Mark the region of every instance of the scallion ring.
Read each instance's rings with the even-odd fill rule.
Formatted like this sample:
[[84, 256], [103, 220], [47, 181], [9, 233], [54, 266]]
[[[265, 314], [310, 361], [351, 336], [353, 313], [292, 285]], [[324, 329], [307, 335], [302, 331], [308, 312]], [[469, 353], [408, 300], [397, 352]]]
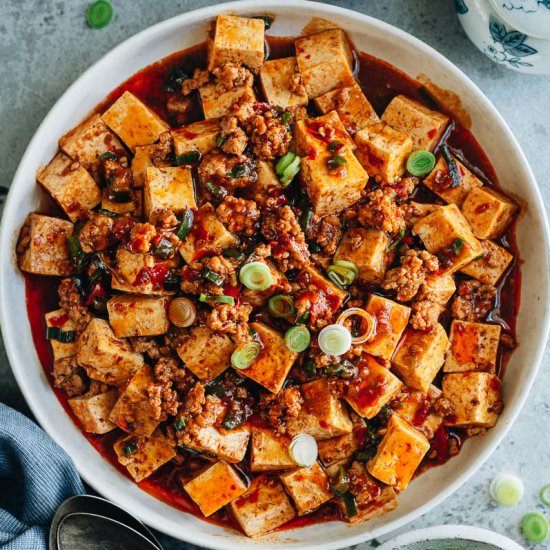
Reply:
[[287, 167], [290, 165], [297, 155], [289, 151], [276, 162], [275, 169], [277, 176], [282, 176]]
[[188, 209], [185, 209], [182, 214], [182, 218], [180, 223], [176, 231], [176, 235], [181, 241], [185, 238], [191, 227], [193, 223], [194, 217], [192, 210]]
[[268, 308], [272, 316], [278, 318], [286, 319], [292, 316], [295, 312], [294, 300], [291, 296], [280, 294], [278, 294], [271, 297], [268, 302]]
[[240, 370], [248, 369], [255, 362], [261, 351], [261, 345], [255, 341], [248, 341], [239, 345], [232, 354], [231, 359], [231, 363], [234, 368]]
[[110, 23], [113, 15], [113, 6], [106, 0], [97, 0], [89, 5], [86, 11], [86, 20], [89, 26], [94, 29], [101, 29]]
[[352, 342], [352, 336], [348, 329], [339, 324], [333, 324], [325, 327], [321, 330], [318, 336], [318, 344], [322, 352], [328, 355], [337, 356], [345, 354], [351, 348]]
[[195, 322], [196, 316], [196, 308], [193, 302], [189, 298], [183, 297], [178, 297], [171, 301], [168, 308], [168, 316], [171, 323], [178, 327], [183, 328], [191, 326]]
[[524, 486], [522, 481], [516, 476], [508, 474], [501, 474], [494, 478], [490, 485], [489, 491], [491, 496], [494, 501], [502, 506], [512, 507], [518, 504], [522, 497], [524, 492]]
[[315, 438], [309, 434], [301, 433], [293, 438], [289, 447], [289, 452], [295, 462], [302, 467], [310, 467], [314, 465], [317, 459], [318, 453], [318, 447]]
[[222, 276], [215, 272], [207, 268], [203, 268], [201, 273], [202, 277], [213, 283], [217, 286], [222, 286], [224, 283], [224, 279]]
[[344, 260], [337, 260], [327, 268], [327, 274], [330, 280], [341, 287], [345, 287], [351, 285], [357, 277], [359, 273], [357, 266], [352, 262]]
[[239, 280], [245, 287], [251, 290], [257, 290], [261, 291], [265, 290], [271, 286], [273, 282], [270, 268], [265, 263], [258, 261], [248, 263], [242, 266], [239, 273]]
[[548, 485], [543, 486], [540, 491], [540, 499], [544, 505], [550, 505], [550, 484], [546, 484]]
[[357, 307], [353, 307], [343, 311], [337, 320], [337, 324], [342, 325], [352, 316], [357, 316], [361, 318], [361, 327], [362, 333], [356, 336], [352, 336], [352, 344], [354, 345], [361, 344], [369, 340], [374, 334], [376, 330], [376, 322], [372, 315], [363, 309]]
[[295, 154], [289, 151], [282, 157], [278, 161], [275, 168], [276, 172], [283, 187], [287, 187], [300, 170], [301, 158]]
[[523, 517], [522, 524], [522, 531], [525, 538], [531, 542], [539, 543], [545, 541], [548, 537], [550, 530], [550, 526], [547, 518], [543, 514], [536, 512], [532, 512]]
[[311, 340], [311, 336], [309, 331], [304, 325], [291, 327], [287, 330], [284, 337], [286, 345], [289, 350], [293, 352], [301, 352], [308, 348]]
[[235, 299], [231, 296], [219, 295], [207, 295], [202, 293], [199, 297], [199, 301], [212, 304], [214, 303], [233, 304], [235, 303]]
[[419, 177], [425, 176], [432, 171], [436, 163], [436, 159], [432, 152], [421, 150], [416, 150], [409, 155], [406, 165], [407, 170], [411, 175]]

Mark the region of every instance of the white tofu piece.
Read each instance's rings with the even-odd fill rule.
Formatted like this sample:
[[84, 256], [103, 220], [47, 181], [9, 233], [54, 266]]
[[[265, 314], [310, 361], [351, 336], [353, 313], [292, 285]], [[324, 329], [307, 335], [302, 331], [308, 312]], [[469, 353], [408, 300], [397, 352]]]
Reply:
[[454, 203], [439, 207], [431, 214], [423, 218], [414, 225], [412, 232], [420, 237], [428, 251], [438, 257], [440, 261], [440, 275], [452, 274], [483, 254], [483, 248], [472, 232], [468, 223], [458, 208]]
[[78, 364], [86, 370], [90, 378], [110, 385], [119, 386], [144, 365], [144, 357], [139, 353], [133, 352], [127, 342], [116, 338], [108, 322], [99, 318], [93, 318], [79, 337], [77, 343], [77, 354]]
[[135, 151], [136, 147], [151, 144], [155, 142], [159, 139], [160, 134], [169, 130], [168, 124], [161, 119], [154, 111], [149, 108], [134, 95], [126, 90], [102, 116], [103, 120], [132, 151]]
[[376, 325], [373, 336], [366, 342], [362, 346], [364, 352], [386, 360], [390, 360], [396, 348], [400, 338], [407, 324], [412, 310], [408, 307], [378, 295], [372, 294], [369, 298], [365, 309], [376, 321]]
[[332, 494], [329, 488], [328, 477], [317, 462], [312, 467], [303, 467], [293, 471], [282, 474], [280, 478], [287, 492], [294, 502], [299, 516], [306, 514], [314, 510], [332, 498]]
[[444, 275], [442, 276], [435, 273], [429, 273], [414, 300], [428, 300], [441, 306], [442, 310], [444, 307], [456, 291], [456, 285], [452, 275]]
[[204, 117], [206, 119], [217, 119], [228, 114], [234, 104], [239, 103], [243, 104], [248, 102], [253, 103], [256, 101], [256, 97], [253, 86], [248, 84], [233, 87], [229, 90], [215, 82], [211, 82], [202, 86], [199, 91]]
[[132, 191], [133, 198], [128, 202], [121, 203], [113, 201], [109, 198], [109, 190], [106, 188], [102, 188], [102, 195], [101, 208], [120, 215], [128, 213], [132, 215], [141, 217], [143, 209], [143, 194], [142, 190], [136, 189]]
[[262, 19], [246, 18], [226, 14], [222, 14], [217, 17], [213, 38], [208, 41], [208, 70], [212, 71], [216, 67], [229, 62], [244, 65], [254, 72], [258, 71], [264, 62], [264, 38], [265, 24]]
[[289, 447], [291, 440], [288, 436], [276, 433], [272, 429], [252, 426], [251, 431], [250, 464], [250, 468], [252, 472], [260, 472], [274, 470], [284, 470], [294, 468], [297, 466], [294, 460], [289, 453]]
[[154, 167], [155, 165], [153, 158], [157, 145], [151, 145], [139, 146], [135, 148], [134, 155], [131, 161], [131, 168], [134, 182], [133, 185], [136, 188], [143, 188], [145, 184], [146, 171], [148, 167]]
[[216, 462], [190, 481], [183, 485], [184, 490], [188, 493], [191, 498], [199, 507], [204, 516], [209, 516], [240, 496], [247, 490], [247, 487], [235, 470], [229, 465], [223, 462]]
[[390, 239], [386, 232], [372, 228], [367, 229], [363, 228], [353, 228], [347, 230], [344, 234], [342, 239], [334, 256], [334, 260], [343, 260], [353, 262], [359, 270], [358, 278], [370, 282], [377, 283], [381, 283], [384, 278], [386, 270], [386, 251], [391, 243]]
[[283, 525], [295, 517], [295, 511], [279, 480], [275, 478], [264, 476], [259, 476], [252, 479], [249, 489], [242, 496], [231, 502], [230, 506], [234, 517], [247, 536], [256, 537]]
[[117, 399], [118, 394], [114, 388], [103, 393], [95, 395], [85, 395], [69, 399], [68, 402], [70, 406], [85, 432], [101, 435], [107, 433], [116, 428], [116, 425], [109, 420], [109, 414]]
[[280, 391], [292, 366], [300, 353], [290, 351], [285, 344], [284, 337], [281, 333], [262, 323], [255, 322], [250, 324], [250, 328], [256, 332], [262, 345], [262, 349], [259, 355], [252, 365], [239, 373], [255, 381], [271, 392], [276, 394]]
[[430, 444], [424, 435], [394, 413], [389, 419], [386, 432], [379, 446], [376, 454], [367, 464], [368, 472], [377, 479], [388, 485], [395, 486], [401, 491], [407, 487], [424, 456], [430, 448]]
[[212, 426], [200, 429], [198, 433], [187, 446], [195, 450], [212, 454], [221, 460], [231, 463], [236, 463], [240, 462], [244, 459], [247, 449], [250, 436], [250, 428], [246, 425], [242, 425], [230, 430], [220, 428], [216, 428]]
[[174, 151], [176, 155], [180, 155], [196, 151], [203, 155], [207, 154], [217, 147], [216, 141], [220, 131], [220, 120], [216, 118], [199, 121], [170, 131], [174, 145]]
[[445, 355], [449, 345], [449, 341], [445, 329], [438, 323], [428, 332], [415, 330], [411, 328], [407, 330], [392, 360], [392, 369], [408, 386], [426, 393], [445, 360]]
[[101, 192], [99, 187], [88, 171], [63, 153], [58, 153], [48, 165], [37, 173], [36, 177], [38, 181], [61, 207], [70, 219], [74, 222], [81, 218], [88, 210], [94, 208], [101, 200]]
[[418, 101], [403, 95], [399, 95], [394, 97], [386, 108], [382, 116], [382, 121], [389, 125], [394, 129], [410, 136], [413, 141], [413, 150], [423, 150], [432, 151], [440, 140], [444, 132], [450, 121], [449, 117], [437, 111], [431, 110]]
[[144, 190], [144, 213], [147, 218], [151, 218], [154, 213], [164, 210], [170, 210], [177, 214], [186, 209], [196, 209], [194, 186], [190, 167], [182, 167], [166, 167], [162, 168], [150, 167], [146, 169], [146, 174]]
[[167, 310], [169, 299], [165, 297], [154, 298], [125, 295], [113, 296], [107, 303], [107, 307], [109, 316], [109, 321], [116, 337], [121, 338], [137, 336], [155, 336], [164, 334], [168, 331], [170, 324], [168, 319]]
[[514, 256], [504, 248], [489, 240], [481, 240], [480, 243], [484, 251], [483, 256], [475, 259], [460, 270], [463, 273], [481, 281], [484, 284], [496, 286], [514, 259]]
[[257, 180], [249, 184], [247, 187], [243, 188], [243, 194], [246, 198], [253, 199], [259, 194], [264, 194], [268, 196], [272, 196], [274, 192], [277, 192], [281, 190], [281, 185], [272, 163], [268, 161], [259, 160], [257, 163]]
[[219, 334], [204, 326], [195, 326], [190, 329], [189, 333], [180, 346], [177, 351], [178, 354], [188, 369], [192, 371], [201, 381], [209, 381], [217, 377], [229, 367], [231, 363], [231, 356], [235, 348], [235, 344], [229, 335], [225, 334]]
[[139, 482], [148, 477], [164, 464], [173, 459], [176, 455], [174, 444], [164, 435], [160, 429], [158, 429], [148, 438], [131, 435], [120, 438], [114, 445], [114, 449], [117, 455], [119, 462], [126, 467], [128, 471], [135, 481]]
[[468, 194], [461, 208], [463, 214], [470, 225], [475, 236], [481, 239], [494, 239], [502, 235], [512, 221], [517, 208], [516, 204], [503, 194], [487, 187], [472, 189]]
[[302, 76], [302, 80], [309, 98], [313, 99], [339, 87], [354, 85], [353, 66], [353, 55], [346, 34], [342, 29], [334, 28], [311, 35], [298, 38], [295, 43], [296, 57], [299, 70]]
[[442, 387], [444, 396], [452, 402], [455, 408], [454, 414], [446, 417], [444, 422], [446, 426], [466, 428], [490, 428], [494, 426], [502, 409], [501, 394], [501, 381], [495, 374], [484, 372], [465, 372], [463, 373], [448, 373], [443, 378]]
[[[47, 313], [45, 316], [46, 325], [48, 328], [53, 327], [58, 327], [64, 332], [71, 332], [76, 330], [76, 327], [74, 323], [69, 317], [67, 313], [64, 309], [60, 309]], [[54, 361], [60, 359], [72, 356], [76, 353], [76, 341], [65, 343], [55, 339], [50, 339], [49, 341], [52, 348]]]
[[318, 442], [318, 452], [320, 461], [330, 475], [331, 471], [331, 467], [335, 465], [346, 464], [358, 448], [358, 444], [355, 429], [351, 433]]
[[500, 339], [501, 329], [500, 325], [453, 320], [450, 332], [450, 347], [445, 361], [444, 372], [484, 371], [494, 373], [496, 372], [497, 356]]
[[299, 75], [296, 59], [295, 57], [286, 57], [267, 61], [260, 70], [260, 81], [263, 94], [269, 104], [278, 106], [284, 109], [295, 106], [307, 106], [308, 100], [307, 94], [303, 85], [296, 88], [291, 84], [291, 80], [295, 75]]

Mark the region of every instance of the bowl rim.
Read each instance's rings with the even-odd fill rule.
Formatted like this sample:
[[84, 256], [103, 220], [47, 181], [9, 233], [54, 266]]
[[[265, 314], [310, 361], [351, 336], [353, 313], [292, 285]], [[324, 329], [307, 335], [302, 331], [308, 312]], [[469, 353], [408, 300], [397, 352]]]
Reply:
[[[109, 51], [78, 77], [56, 102], [43, 120], [26, 148], [14, 177], [7, 197], [0, 227], [0, 249], [12, 251], [15, 228], [10, 223], [24, 165], [34, 161], [31, 157], [40, 140], [67, 100], [92, 75], [99, 72], [142, 42], [147, 42], [165, 31], [170, 31], [185, 23], [200, 23], [221, 13], [254, 11], [275, 12], [281, 7], [280, 0], [242, 0], [212, 5], [182, 13], [151, 26], [130, 37]], [[540, 220], [544, 237], [544, 253], [548, 261], [550, 245], [548, 221], [536, 180], [521, 148], [504, 119], [482, 91], [454, 64], [430, 46], [406, 32], [376, 18], [345, 8], [307, 0], [286, 0], [285, 8], [303, 10], [308, 14], [322, 17], [341, 16], [362, 22], [414, 47], [430, 58], [435, 59], [452, 78], [466, 85], [480, 103], [484, 112], [488, 112], [518, 156], [527, 186], [536, 198], [535, 204], [530, 205]], [[453, 493], [479, 469], [503, 440], [524, 404], [540, 366], [550, 325], [550, 317], [547, 305], [544, 317], [540, 324], [540, 333], [531, 371], [523, 380], [522, 388], [513, 405], [506, 406], [507, 422], [502, 421], [497, 426], [492, 444], [480, 452], [476, 459], [436, 495], [415, 509], [381, 526], [369, 529], [367, 521], [363, 530], [337, 541], [319, 542], [301, 542], [293, 547], [333, 549], [356, 544], [393, 531], [432, 509]], [[23, 361], [19, 356], [17, 335], [10, 325], [7, 288], [6, 283], [11, 275], [13, 255], [5, 253], [0, 260], [0, 322], [8, 359], [17, 382], [34, 416], [46, 432], [62, 445], [68, 439], [56, 425], [55, 418], [51, 418], [38, 405], [34, 396], [36, 392], [30, 381], [34, 377], [26, 375]], [[213, 549], [241, 550], [243, 543], [254, 543], [253, 539], [221, 537], [214, 534], [186, 533], [151, 519], [145, 506], [135, 502], [102, 479], [97, 479], [88, 474], [86, 462], [76, 452], [72, 457], [82, 478], [100, 494], [127, 508], [145, 523], [175, 538]], [[549, 303], [550, 289], [546, 289], [545, 304]]]

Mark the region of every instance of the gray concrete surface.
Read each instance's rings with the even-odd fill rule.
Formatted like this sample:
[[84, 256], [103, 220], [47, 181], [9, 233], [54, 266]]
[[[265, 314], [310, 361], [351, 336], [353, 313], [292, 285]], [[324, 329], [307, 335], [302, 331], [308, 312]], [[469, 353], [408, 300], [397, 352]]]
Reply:
[[[60, 95], [87, 67], [121, 41], [152, 24], [177, 14], [216, 2], [198, 0], [113, 0], [116, 12], [112, 23], [104, 30], [94, 31], [86, 26], [84, 16], [87, 0], [56, 1], [50, 0], [1, 0], [0, 9], [0, 186], [8, 187], [26, 146], [42, 119]], [[451, 0], [389, 0], [382, 2], [371, 0], [337, 0], [330, 3], [352, 8], [381, 19], [410, 32], [442, 53], [469, 75], [494, 103], [507, 121], [524, 149], [538, 179], [547, 208], [550, 203], [550, 77], [526, 76], [511, 72], [490, 62], [471, 45], [458, 24]], [[523, 543], [518, 527], [522, 515], [528, 511], [542, 508], [537, 499], [538, 488], [550, 481], [550, 454], [548, 450], [548, 423], [550, 412], [547, 389], [550, 385], [550, 373], [547, 367], [550, 357], [548, 348], [544, 364], [526, 407], [508, 437], [474, 479], [433, 511], [410, 525], [406, 529], [448, 523], [463, 523], [491, 528]], [[504, 470], [517, 471], [526, 483], [526, 494], [520, 506], [512, 509], [495, 508], [488, 500], [487, 487], [494, 474]], [[0, 400], [24, 412], [28, 410], [14, 380], [2, 345], [0, 345]], [[163, 536], [162, 540], [168, 550], [192, 547]], [[357, 547], [364, 550], [377, 546], [374, 541]]]

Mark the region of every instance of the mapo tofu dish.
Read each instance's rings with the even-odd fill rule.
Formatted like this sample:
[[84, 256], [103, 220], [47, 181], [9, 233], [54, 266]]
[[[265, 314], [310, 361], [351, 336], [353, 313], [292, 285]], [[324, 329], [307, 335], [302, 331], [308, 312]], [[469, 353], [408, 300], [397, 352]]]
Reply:
[[31, 213], [22, 227], [17, 248], [19, 267], [25, 273], [28, 310], [38, 354], [60, 400], [94, 447], [146, 491], [185, 511], [240, 530], [252, 538], [276, 529], [329, 520], [360, 522], [392, 510], [415, 475], [458, 454], [464, 440], [493, 428], [502, 409], [501, 382], [506, 361], [514, 347], [520, 280], [514, 232], [518, 203], [500, 189], [488, 158], [433, 85], [417, 82], [383, 61], [355, 50], [344, 30], [319, 20], [297, 38], [268, 37], [269, 17], [219, 15], [204, 43], [145, 68], [112, 93], [85, 121], [59, 139], [59, 153], [37, 173], [37, 181], [52, 201], [41, 213]]

